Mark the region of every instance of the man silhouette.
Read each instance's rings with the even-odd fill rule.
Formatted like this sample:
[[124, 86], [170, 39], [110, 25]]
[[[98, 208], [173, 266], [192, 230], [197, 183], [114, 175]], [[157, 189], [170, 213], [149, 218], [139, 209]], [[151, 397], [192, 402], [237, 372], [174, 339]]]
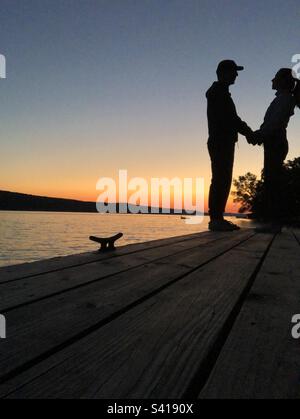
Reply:
[[239, 227], [224, 219], [224, 214], [230, 191], [232, 182], [235, 148], [239, 133], [247, 137], [249, 143], [253, 142], [253, 131], [245, 122], [241, 120], [237, 114], [236, 108], [229, 91], [229, 86], [234, 84], [238, 75], [238, 71], [245, 69], [231, 60], [223, 60], [218, 66], [217, 71], [218, 81], [214, 82], [206, 94], [208, 105], [207, 111], [209, 135], [208, 148], [212, 164], [212, 179], [209, 197], [209, 212], [211, 220], [208, 227], [212, 231], [230, 231], [239, 230]]

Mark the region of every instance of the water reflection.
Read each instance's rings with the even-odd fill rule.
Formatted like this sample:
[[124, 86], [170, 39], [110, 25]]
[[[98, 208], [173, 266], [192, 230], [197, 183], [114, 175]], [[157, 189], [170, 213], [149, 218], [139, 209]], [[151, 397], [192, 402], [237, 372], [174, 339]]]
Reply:
[[[122, 245], [181, 235], [196, 233], [207, 229], [208, 221], [206, 216], [202, 224], [187, 223], [180, 216], [168, 215], [137, 215], [101, 214], [26, 212], [0, 212], [0, 266], [10, 265], [89, 251], [94, 251], [97, 247], [87, 239], [90, 235], [101, 236], [108, 236], [120, 232], [124, 232], [124, 236], [117, 244]], [[251, 222], [247, 220], [233, 220], [243, 227], [251, 227]]]

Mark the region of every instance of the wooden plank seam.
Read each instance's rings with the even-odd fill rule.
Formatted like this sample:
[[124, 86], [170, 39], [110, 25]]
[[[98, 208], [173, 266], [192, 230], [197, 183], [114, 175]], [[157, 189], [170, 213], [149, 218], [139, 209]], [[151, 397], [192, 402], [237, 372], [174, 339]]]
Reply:
[[[31, 274], [5, 281], [1, 282], [0, 285], [18, 281], [20, 280], [27, 279], [39, 276], [58, 272], [95, 263], [105, 261], [112, 259], [146, 251], [151, 250], [158, 248], [169, 246], [170, 244], [169, 242], [158, 245], [152, 246], [145, 248], [139, 249], [124, 253], [120, 254], [112, 254], [106, 257], [101, 258], [90, 261], [80, 263], [66, 266], [47, 271], [39, 272], [40, 273]], [[181, 235], [181, 240], [175, 241], [176, 244], [193, 240], [198, 237], [198, 233], [183, 239]], [[128, 246], [121, 246], [117, 249], [121, 250]], [[100, 254], [97, 250], [96, 252], [91, 252], [91, 254]], [[143, 244], [151, 243], [151, 241]], [[5, 267], [0, 269], [1, 274], [1, 269], [5, 269]], [[153, 242], [157, 242], [156, 240]]]
[[207, 358], [203, 361], [198, 369], [184, 395], [183, 399], [194, 399], [198, 397], [208, 380], [222, 350], [238, 316], [248, 295], [251, 290], [267, 256], [274, 242], [277, 235], [275, 235], [272, 239], [263, 256], [260, 260], [255, 270], [249, 279], [249, 281], [238, 301], [225, 323], [223, 328], [215, 342], [214, 347], [207, 356]]
[[[1, 310], [4, 314], [31, 304], [46, 300], [47, 299], [65, 294], [67, 292], [82, 288], [89, 285], [96, 283], [111, 277], [115, 277], [116, 273], [112, 273], [77, 285], [72, 287], [66, 288], [60, 291], [46, 295], [46, 296], [31, 300], [25, 303], [23, 303]], [[191, 250], [190, 248], [186, 249], [182, 249], [174, 253], [151, 260], [151, 262], [156, 262], [176, 255], [185, 253]], [[117, 274], [125, 273], [143, 266], [147, 263], [143, 261], [139, 264], [130, 267], [119, 271], [118, 270]], [[221, 239], [215, 239], [205, 245], [213, 244]], [[3, 284], [2, 282], [0, 285], [0, 288]], [[96, 261], [92, 263], [97, 263]], [[27, 279], [26, 277], [22, 279]]]
[[126, 306], [98, 322], [92, 326], [68, 339], [68, 340], [54, 347], [35, 358], [12, 370], [0, 378], [0, 385], [12, 379], [54, 355], [98, 330], [129, 311], [158, 294], [165, 289], [182, 280], [186, 277], [193, 273], [234, 249], [253, 238], [256, 234], [253, 234], [217, 255], [216, 255], [205, 262], [194, 268], [182, 275], [170, 281], [157, 289]]

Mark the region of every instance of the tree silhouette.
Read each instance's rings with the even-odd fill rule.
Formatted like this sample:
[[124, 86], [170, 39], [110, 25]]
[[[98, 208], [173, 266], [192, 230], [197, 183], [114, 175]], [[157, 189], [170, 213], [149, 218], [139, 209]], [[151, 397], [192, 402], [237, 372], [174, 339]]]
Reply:
[[[254, 218], [267, 219], [269, 215], [265, 213], [264, 198], [264, 176], [263, 172], [260, 180], [252, 173], [249, 172], [244, 175], [234, 180], [234, 185], [236, 190], [231, 194], [234, 196], [234, 202], [240, 204], [239, 212], [242, 213], [248, 212], [252, 214]], [[282, 198], [284, 203], [285, 220], [287, 224], [299, 224], [300, 220], [300, 157], [293, 160], [289, 161], [284, 165]]]
[[237, 203], [241, 205], [239, 211], [241, 213], [249, 212], [253, 212], [257, 200], [258, 192], [262, 186], [262, 181], [257, 179], [257, 176], [249, 172], [244, 175], [239, 177], [239, 178], [234, 180], [234, 185], [236, 189], [232, 194], [234, 197], [234, 203]]

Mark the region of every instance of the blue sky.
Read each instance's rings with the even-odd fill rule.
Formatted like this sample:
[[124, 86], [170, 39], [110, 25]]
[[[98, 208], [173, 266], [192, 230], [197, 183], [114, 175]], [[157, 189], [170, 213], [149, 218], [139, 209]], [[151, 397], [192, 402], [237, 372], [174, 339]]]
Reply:
[[[240, 115], [254, 128], [259, 128], [268, 105], [274, 96], [270, 82], [278, 68], [291, 66], [291, 57], [299, 52], [299, 1], [293, 0], [281, 1], [171, 0], [1, 0], [0, 35], [0, 53], [7, 57], [7, 80], [0, 80], [1, 98], [1, 124], [0, 189], [90, 199], [96, 195], [95, 184], [100, 176], [116, 176], [119, 169], [128, 169], [131, 176], [205, 177], [208, 188], [210, 167], [206, 149], [207, 136], [205, 92], [214, 80], [217, 62], [225, 58], [232, 58], [245, 67], [232, 91]], [[249, 171], [259, 173], [262, 166], [262, 149], [251, 149], [241, 137], [236, 159], [235, 176]], [[300, 155], [299, 139], [300, 117], [299, 110], [291, 122], [289, 133], [291, 148], [289, 159]]]

